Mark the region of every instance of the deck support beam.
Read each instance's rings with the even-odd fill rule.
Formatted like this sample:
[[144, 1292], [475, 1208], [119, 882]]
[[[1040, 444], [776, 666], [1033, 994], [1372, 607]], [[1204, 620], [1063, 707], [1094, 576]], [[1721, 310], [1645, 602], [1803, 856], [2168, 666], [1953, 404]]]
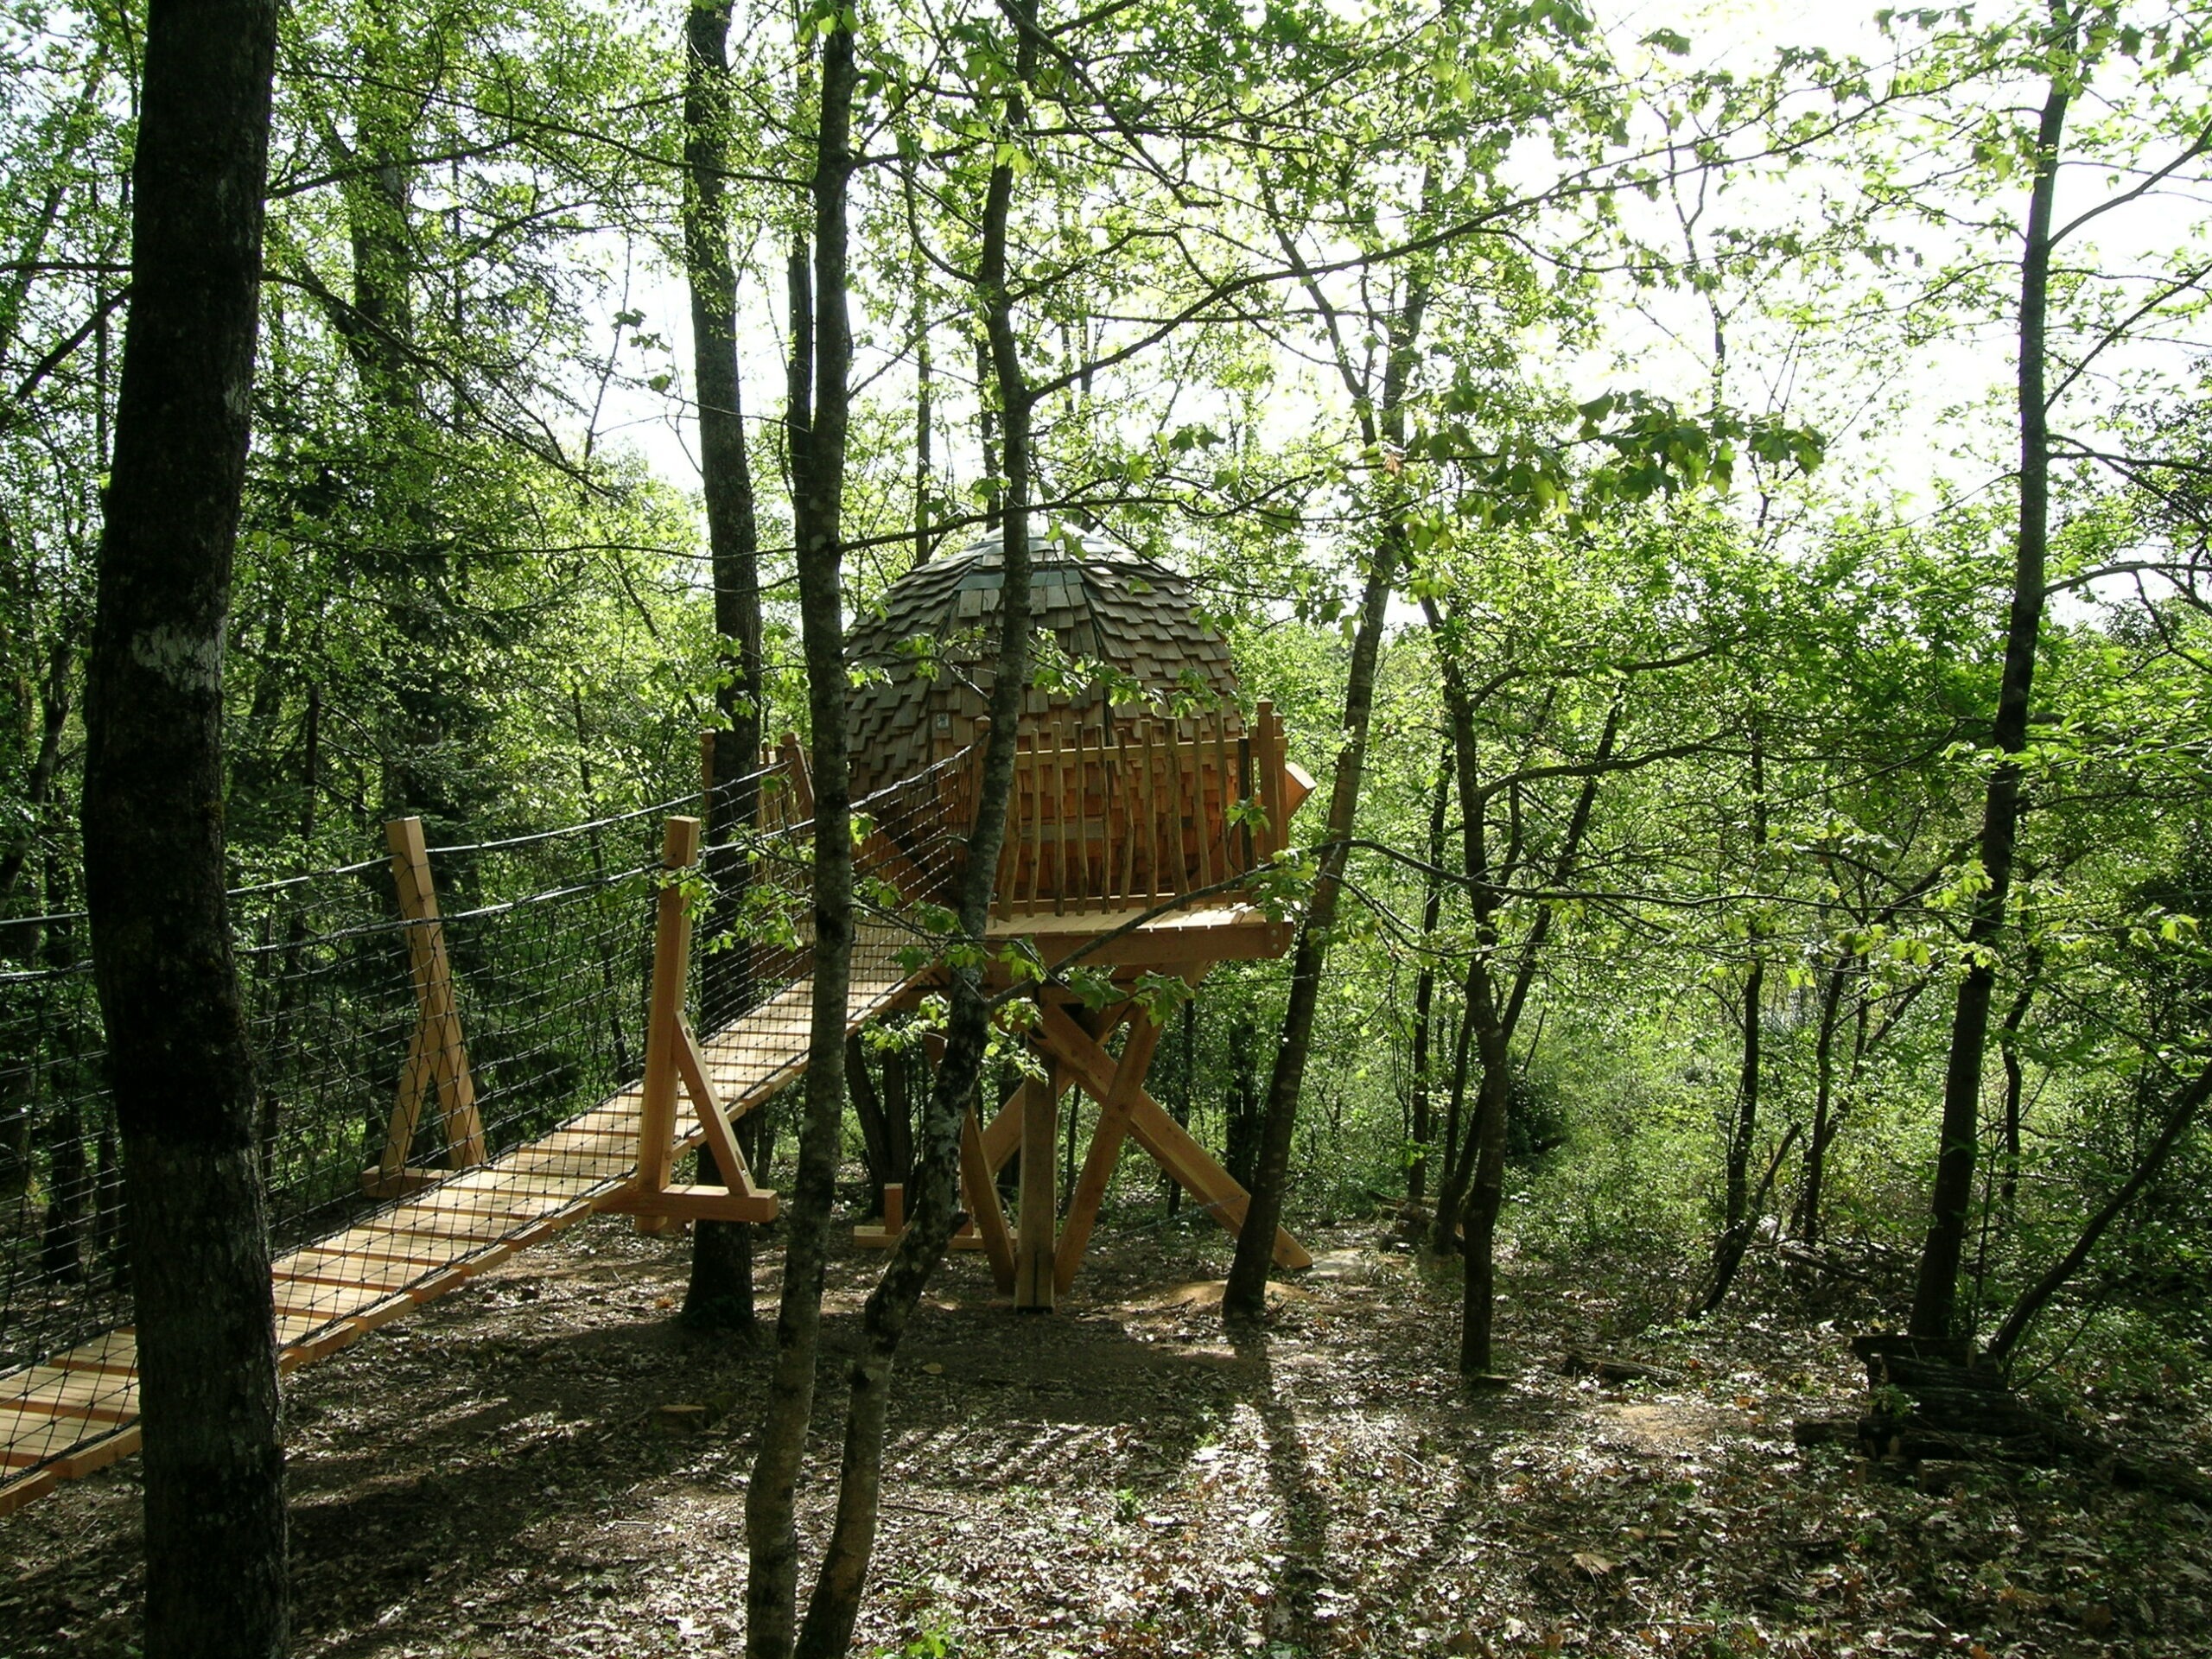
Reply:
[[1020, 1182], [1014, 1298], [1017, 1308], [1051, 1312], [1055, 1301], [1055, 1214], [1057, 1196], [1054, 1169], [1058, 1127], [1058, 1098], [1064, 1085], [1057, 1065], [1042, 1079], [1028, 1079], [1017, 1093], [1020, 1103]]

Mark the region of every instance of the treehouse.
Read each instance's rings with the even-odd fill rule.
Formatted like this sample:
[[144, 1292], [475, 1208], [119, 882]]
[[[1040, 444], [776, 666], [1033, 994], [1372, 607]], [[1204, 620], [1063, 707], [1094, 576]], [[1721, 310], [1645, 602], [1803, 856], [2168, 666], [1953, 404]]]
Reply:
[[[1146, 975], [1176, 975], [1194, 985], [1215, 962], [1281, 955], [1290, 929], [1251, 902], [1242, 880], [1276, 851], [1312, 781], [1284, 758], [1281, 723], [1264, 702], [1246, 719], [1225, 643], [1199, 616], [1186, 578], [1103, 540], [1060, 529], [1032, 539], [1032, 613], [1050, 672], [1024, 694], [1008, 827], [995, 881], [993, 936], [1030, 940], [1046, 963], [1079, 963], [1109, 978], [1122, 996], [1100, 1011], [1065, 991], [1046, 990], [1032, 1039], [1046, 1078], [1022, 1085], [987, 1124], [971, 1124], [963, 1151], [963, 1198], [974, 1220], [962, 1243], [987, 1251], [998, 1281], [1020, 1306], [1047, 1307], [1071, 1282], [1123, 1142], [1131, 1139], [1232, 1233], [1240, 1226], [1248, 1195], [1144, 1090], [1161, 1028], [1140, 1011], [1131, 994]], [[995, 537], [913, 569], [886, 592], [880, 613], [855, 629], [849, 659], [870, 674], [850, 705], [855, 798], [879, 795], [935, 768], [957, 768], [950, 810], [963, 826], [972, 818], [1004, 571], [1003, 550]], [[1052, 1152], [1063, 1097], [1073, 1088], [1098, 1103], [1089, 1153], [1056, 1235]], [[1017, 1221], [1010, 1227], [999, 1203], [995, 1173], [1022, 1153]], [[887, 1191], [883, 1226], [858, 1230], [862, 1243], [889, 1243], [899, 1232], [902, 1194]], [[1285, 1233], [1276, 1242], [1278, 1260], [1302, 1266], [1304, 1251]], [[1126, 1026], [1118, 1057], [1106, 1044]]]

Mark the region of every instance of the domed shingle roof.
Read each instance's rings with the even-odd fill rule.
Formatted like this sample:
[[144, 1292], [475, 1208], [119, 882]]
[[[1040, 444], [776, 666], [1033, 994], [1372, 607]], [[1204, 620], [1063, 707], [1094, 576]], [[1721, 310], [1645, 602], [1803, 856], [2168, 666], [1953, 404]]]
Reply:
[[[1196, 616], [1188, 578], [1096, 536], [1058, 527], [1032, 537], [1032, 619], [1071, 658], [1101, 664], [1132, 677], [1141, 689], [1141, 700], [1111, 706], [1104, 685], [1095, 680], [1072, 696], [1033, 689], [1026, 696], [1021, 726], [1027, 737], [1048, 726], [1098, 733], [1109, 718], [1122, 723], [1190, 704], [1222, 711], [1230, 733], [1241, 731], [1236, 682], [1225, 641]], [[849, 639], [848, 658], [853, 665], [882, 671], [853, 690], [849, 726], [855, 795], [865, 795], [969, 742], [976, 718], [986, 714], [1004, 564], [1001, 540], [995, 533], [958, 553], [918, 566], [885, 590], [881, 614], [862, 619]]]

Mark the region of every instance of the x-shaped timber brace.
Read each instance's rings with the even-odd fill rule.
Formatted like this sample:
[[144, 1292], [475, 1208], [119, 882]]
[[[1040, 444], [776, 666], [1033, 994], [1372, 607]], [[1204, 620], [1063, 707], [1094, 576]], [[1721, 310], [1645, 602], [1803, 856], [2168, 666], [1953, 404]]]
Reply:
[[[683, 890], [676, 877], [697, 861], [702, 825], [698, 817], [674, 817], [666, 821], [663, 862], [668, 877], [658, 896], [645, 1070], [641, 1090], [637, 1174], [630, 1188], [599, 1207], [654, 1220], [772, 1221], [779, 1212], [775, 1192], [753, 1186], [747, 1163], [738, 1147], [728, 1110], [716, 1095], [702, 1049], [683, 1011], [692, 927]], [[677, 1148], [677, 1096], [679, 1086], [689, 1099], [704, 1139], [728, 1185], [672, 1185], [671, 1179]], [[741, 1112], [755, 1102], [750, 1096], [735, 1104]]]
[[[961, 1149], [962, 1200], [972, 1218], [953, 1243], [985, 1253], [998, 1286], [1020, 1308], [1050, 1310], [1074, 1281], [1125, 1141], [1133, 1141], [1233, 1236], [1242, 1228], [1250, 1196], [1142, 1086], [1164, 1030], [1132, 999], [1094, 1014], [1058, 991], [1047, 991], [1028, 1039], [1046, 1069], [1046, 1079], [1024, 1081], [986, 1126], [971, 1109], [963, 1122]], [[1055, 1157], [1060, 1096], [1072, 1084], [1098, 1103], [1098, 1117], [1064, 1219], [1055, 1235]], [[904, 1189], [886, 1185], [882, 1224], [855, 1228], [855, 1243], [885, 1249], [895, 1243], [904, 1226]], [[1017, 1217], [1011, 1225], [1000, 1200], [996, 1175], [1018, 1150], [1022, 1154]], [[1279, 1228], [1273, 1249], [1276, 1264], [1293, 1270], [1311, 1265], [1311, 1256], [1288, 1231]], [[1118, 1058], [1103, 1046], [1116, 1026], [1128, 1027]], [[1206, 970], [1201, 964], [1178, 970], [1193, 985]]]

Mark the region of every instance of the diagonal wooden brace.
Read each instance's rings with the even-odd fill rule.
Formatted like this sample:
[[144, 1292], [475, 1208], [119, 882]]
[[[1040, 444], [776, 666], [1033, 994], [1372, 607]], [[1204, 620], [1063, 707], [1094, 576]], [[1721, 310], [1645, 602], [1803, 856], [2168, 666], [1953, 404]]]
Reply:
[[[1249, 1194], [1140, 1086], [1126, 1096], [1127, 1134], [1232, 1235], [1239, 1232], [1249, 1199]], [[1048, 1002], [1043, 1008], [1042, 1046], [1069, 1066], [1075, 1081], [1103, 1106], [1114, 1095], [1116, 1062], [1064, 1009]], [[1311, 1255], [1287, 1230], [1279, 1229], [1273, 1247], [1274, 1261], [1287, 1269], [1311, 1266]]]

